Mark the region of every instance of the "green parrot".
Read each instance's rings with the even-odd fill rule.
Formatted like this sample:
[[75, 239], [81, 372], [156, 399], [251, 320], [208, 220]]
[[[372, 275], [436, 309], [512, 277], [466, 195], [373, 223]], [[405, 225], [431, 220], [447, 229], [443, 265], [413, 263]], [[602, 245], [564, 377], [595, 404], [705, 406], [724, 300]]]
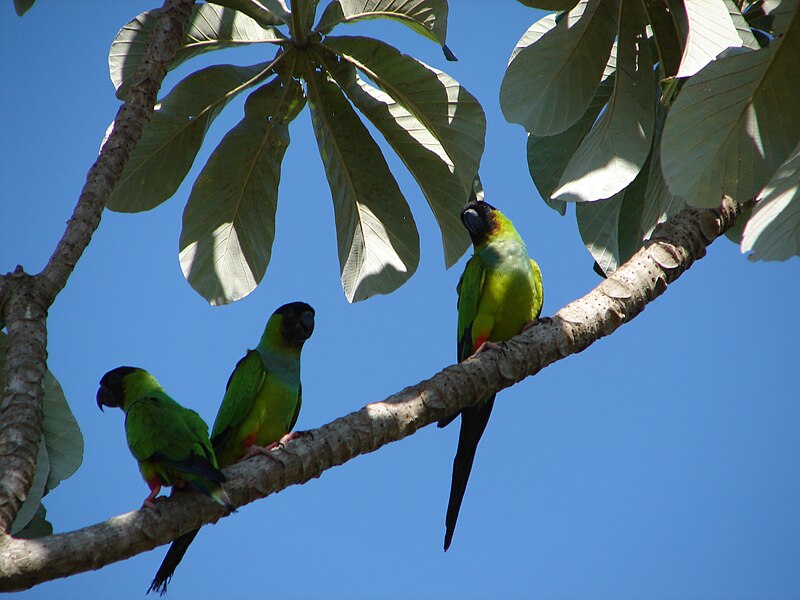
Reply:
[[97, 405], [102, 411], [104, 406], [122, 408], [125, 413], [125, 427], [128, 445], [150, 490], [141, 508], [149, 507], [158, 513], [156, 502], [162, 486], [184, 487], [188, 485], [202, 492], [230, 511], [235, 509], [220, 484], [225, 481], [208, 436], [208, 426], [197, 413], [181, 406], [170, 397], [151, 374], [140, 368], [122, 366], [108, 372], [102, 377], [97, 395]]
[[[515, 229], [512, 222], [498, 210], [486, 202], [472, 201], [461, 210], [461, 219], [469, 234], [474, 247], [474, 254], [467, 263], [457, 287], [458, 299], [458, 362], [489, 348], [499, 349], [497, 342], [508, 340], [528, 327], [540, 314], [543, 303], [543, 292], [541, 272], [536, 262], [529, 257], [525, 244]], [[495, 398], [494, 394], [484, 400], [461, 411], [461, 426], [457, 451], [454, 461], [450, 494], [446, 517], [445, 552], [450, 546], [478, 444], [488, 422]], [[438, 427], [444, 427], [455, 419], [456, 415], [438, 422]]]
[[[300, 435], [292, 430], [297, 420], [301, 406], [300, 357], [304, 343], [313, 334], [315, 312], [311, 306], [302, 302], [293, 302], [279, 307], [269, 319], [258, 345], [254, 350], [249, 350], [237, 364], [228, 380], [224, 397], [212, 429], [211, 441], [221, 466], [225, 467], [245, 458], [260, 454], [273, 458], [272, 449]], [[187, 532], [172, 543], [148, 591], [159, 591], [163, 595], [174, 572], [197, 533], [198, 529]]]

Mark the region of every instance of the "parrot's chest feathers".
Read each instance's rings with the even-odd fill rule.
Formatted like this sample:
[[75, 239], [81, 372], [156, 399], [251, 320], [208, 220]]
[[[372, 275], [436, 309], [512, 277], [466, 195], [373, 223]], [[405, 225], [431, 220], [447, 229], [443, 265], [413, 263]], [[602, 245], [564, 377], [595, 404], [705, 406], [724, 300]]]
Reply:
[[507, 238], [494, 241], [484, 247], [479, 253], [481, 258], [489, 268], [492, 271], [505, 274], [513, 274], [516, 272], [526, 277], [530, 269], [530, 260], [525, 245], [521, 240], [512, 238]]
[[287, 384], [299, 384], [300, 378], [300, 362], [297, 356], [258, 349], [263, 362], [265, 370], [272, 376]]

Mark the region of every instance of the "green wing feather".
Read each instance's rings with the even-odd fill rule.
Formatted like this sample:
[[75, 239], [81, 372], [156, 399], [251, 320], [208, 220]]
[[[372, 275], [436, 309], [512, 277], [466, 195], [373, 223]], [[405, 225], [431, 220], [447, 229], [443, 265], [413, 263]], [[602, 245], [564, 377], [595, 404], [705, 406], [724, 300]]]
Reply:
[[458, 302], [458, 360], [462, 361], [472, 355], [474, 351], [472, 336], [472, 328], [478, 312], [478, 307], [485, 280], [486, 270], [483, 262], [478, 256], [473, 256], [468, 262], [457, 286]]
[[298, 419], [301, 408], [302, 402], [302, 384], [300, 384], [298, 390], [298, 394], [296, 408], [288, 429], [287, 433], [292, 431], [294, 428]]
[[134, 401], [128, 409], [126, 416], [126, 435], [131, 452], [139, 462], [152, 461], [166, 465], [186, 474], [193, 474], [218, 480], [217, 462], [209, 441], [207, 425], [197, 413], [181, 406], [165, 394], [155, 392]]
[[216, 418], [211, 435], [212, 443], [218, 449], [233, 429], [243, 421], [249, 412], [256, 396], [263, 384], [266, 373], [262, 360], [258, 352], [250, 349], [245, 356], [238, 362], [227, 383], [226, 392]]

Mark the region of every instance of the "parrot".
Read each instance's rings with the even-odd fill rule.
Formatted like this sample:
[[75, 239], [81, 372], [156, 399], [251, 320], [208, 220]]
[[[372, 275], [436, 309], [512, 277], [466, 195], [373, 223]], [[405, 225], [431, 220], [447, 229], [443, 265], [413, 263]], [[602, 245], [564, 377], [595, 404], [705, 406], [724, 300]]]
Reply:
[[[313, 334], [315, 310], [305, 302], [292, 302], [279, 307], [269, 319], [259, 342], [254, 350], [249, 350], [236, 365], [226, 385], [226, 391], [212, 429], [211, 442], [221, 466], [226, 467], [240, 460], [261, 454], [275, 460], [272, 450], [298, 436], [299, 432], [293, 432], [301, 407], [302, 391], [300, 379], [300, 356], [304, 343]], [[158, 591], [163, 595], [174, 572], [199, 529], [185, 533], [172, 543], [147, 592]]]
[[208, 435], [208, 426], [197, 413], [180, 405], [170, 397], [150, 373], [140, 368], [121, 366], [108, 372], [101, 378], [97, 396], [98, 407], [120, 407], [125, 413], [125, 427], [128, 445], [150, 490], [142, 506], [159, 512], [156, 502], [162, 486], [182, 488], [188, 485], [200, 491], [230, 511], [235, 510], [221, 484], [226, 480], [220, 469]]
[[[487, 349], [501, 349], [497, 342], [506, 341], [529, 327], [539, 317], [543, 304], [543, 289], [541, 272], [536, 262], [529, 257], [526, 246], [511, 221], [500, 211], [485, 201], [474, 200], [468, 203], [461, 211], [461, 219], [470, 236], [474, 250], [458, 283], [457, 353], [459, 362]], [[453, 466], [451, 486], [446, 516], [445, 551], [450, 547], [461, 505], [479, 442], [488, 422], [495, 398], [494, 394], [475, 405], [462, 410], [460, 434]], [[438, 427], [446, 427], [457, 415], [439, 421]]]

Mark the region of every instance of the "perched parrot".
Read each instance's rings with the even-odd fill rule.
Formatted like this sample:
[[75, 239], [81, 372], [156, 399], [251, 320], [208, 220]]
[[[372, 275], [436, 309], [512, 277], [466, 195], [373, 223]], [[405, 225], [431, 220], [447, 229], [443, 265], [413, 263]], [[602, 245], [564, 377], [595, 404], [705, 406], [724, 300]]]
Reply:
[[[475, 201], [466, 205], [461, 212], [461, 219], [469, 234], [474, 247], [474, 254], [467, 263], [457, 287], [458, 299], [458, 362], [488, 348], [500, 348], [496, 342], [505, 341], [518, 334], [540, 315], [543, 302], [543, 291], [541, 273], [537, 263], [529, 257], [525, 244], [509, 219], [487, 202]], [[461, 411], [461, 426], [457, 450], [454, 461], [450, 494], [446, 517], [445, 552], [450, 546], [478, 444], [488, 422], [495, 398], [494, 394], [477, 404]], [[443, 428], [455, 419], [456, 415], [437, 424]]]
[[122, 366], [108, 372], [102, 377], [97, 395], [97, 405], [102, 411], [104, 406], [122, 408], [126, 415], [125, 422], [127, 441], [131, 452], [138, 462], [141, 474], [151, 491], [142, 505], [158, 512], [156, 501], [162, 486], [184, 487], [189, 484], [229, 510], [235, 510], [221, 484], [226, 479], [220, 470], [208, 436], [208, 426], [197, 413], [181, 406], [170, 397], [151, 374], [140, 368]]
[[[212, 429], [211, 441], [222, 468], [245, 458], [260, 454], [273, 458], [272, 449], [298, 435], [291, 432], [297, 420], [301, 406], [300, 357], [304, 343], [313, 333], [315, 312], [311, 306], [302, 302], [293, 302], [282, 306], [275, 311], [268, 321], [259, 343], [254, 350], [249, 350], [237, 364], [227, 383], [225, 394]], [[163, 596], [176, 567], [200, 529], [187, 532], [172, 543], [148, 591], [159, 591]]]

